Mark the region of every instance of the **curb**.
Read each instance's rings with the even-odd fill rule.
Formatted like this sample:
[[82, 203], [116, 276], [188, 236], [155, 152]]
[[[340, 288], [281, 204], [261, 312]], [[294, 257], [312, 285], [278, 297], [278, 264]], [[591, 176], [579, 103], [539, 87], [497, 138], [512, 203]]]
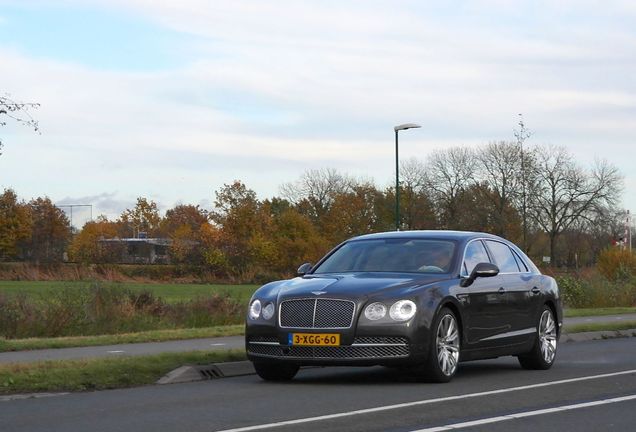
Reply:
[[623, 330], [600, 331], [590, 332], [568, 333], [563, 333], [561, 337], [562, 341], [567, 343], [570, 342], [577, 342], [599, 340], [619, 338], [636, 337], [636, 329], [627, 329]]

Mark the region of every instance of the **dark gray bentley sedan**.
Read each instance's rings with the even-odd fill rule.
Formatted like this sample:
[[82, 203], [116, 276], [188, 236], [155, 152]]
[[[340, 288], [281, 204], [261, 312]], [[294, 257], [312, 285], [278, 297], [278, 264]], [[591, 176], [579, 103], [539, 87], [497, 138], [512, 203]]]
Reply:
[[250, 300], [246, 326], [246, 351], [260, 377], [267, 380], [291, 380], [303, 365], [379, 365], [404, 367], [435, 382], [447, 382], [455, 375], [459, 362], [510, 355], [517, 356], [522, 367], [530, 369], [549, 369], [555, 360], [562, 321], [562, 311], [558, 288], [554, 279], [541, 273], [526, 255], [515, 245], [497, 236], [482, 233], [443, 231], [406, 231], [365, 235], [348, 240], [336, 247], [315, 265], [302, 264], [295, 279], [269, 283], [258, 289]]

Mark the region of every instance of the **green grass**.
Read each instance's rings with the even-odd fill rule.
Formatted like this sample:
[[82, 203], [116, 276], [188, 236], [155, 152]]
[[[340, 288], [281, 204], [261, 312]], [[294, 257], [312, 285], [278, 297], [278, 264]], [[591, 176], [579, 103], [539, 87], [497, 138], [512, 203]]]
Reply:
[[[174, 303], [191, 299], [200, 296], [226, 293], [236, 300], [246, 303], [259, 285], [233, 285], [211, 284], [186, 284], [164, 283], [113, 283], [99, 282], [105, 286], [117, 286], [137, 291], [148, 290], [153, 292], [155, 296], [163, 298], [167, 302]], [[12, 295], [23, 294], [30, 296], [40, 296], [54, 290], [78, 288], [88, 286], [90, 282], [62, 281], [0, 281], [0, 294]]]
[[201, 328], [158, 330], [110, 335], [88, 336], [79, 336], [47, 338], [5, 339], [0, 339], [0, 352], [60, 348], [98, 346], [131, 343], [158, 342], [167, 341], [240, 335], [244, 334], [244, 325], [232, 325]]
[[77, 391], [110, 389], [152, 384], [171, 370], [186, 364], [208, 364], [217, 362], [245, 360], [245, 353], [241, 350], [228, 350], [211, 352], [197, 351], [182, 353], [170, 353], [148, 356], [82, 360], [50, 361], [32, 363], [0, 365], [0, 394], [7, 394], [41, 392]]
[[602, 308], [591, 308], [569, 309], [564, 309], [564, 317], [576, 317], [597, 316], [610, 315], [625, 314], [636, 313], [636, 307], [606, 307]]
[[587, 323], [577, 324], [566, 326], [563, 331], [565, 333], [579, 333], [583, 332], [604, 331], [614, 331], [636, 329], [636, 321], [620, 321], [618, 322], [594, 323]]

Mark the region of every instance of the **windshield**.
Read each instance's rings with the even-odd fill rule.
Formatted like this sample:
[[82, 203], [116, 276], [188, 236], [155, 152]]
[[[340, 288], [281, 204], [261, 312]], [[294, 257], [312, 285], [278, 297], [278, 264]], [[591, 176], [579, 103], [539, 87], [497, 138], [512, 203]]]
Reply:
[[353, 241], [346, 243], [331, 255], [311, 273], [316, 274], [350, 272], [403, 272], [426, 273], [449, 273], [455, 246], [454, 242], [442, 240], [420, 239], [374, 239]]

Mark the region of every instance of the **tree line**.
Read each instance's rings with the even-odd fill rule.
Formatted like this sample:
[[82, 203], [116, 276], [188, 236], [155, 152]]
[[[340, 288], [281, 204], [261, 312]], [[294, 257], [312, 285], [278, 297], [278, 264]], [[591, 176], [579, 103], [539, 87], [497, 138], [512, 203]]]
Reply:
[[[314, 262], [335, 245], [352, 236], [395, 229], [395, 186], [379, 187], [371, 180], [357, 178], [330, 168], [306, 171], [297, 180], [281, 185], [278, 196], [260, 200], [252, 189], [238, 180], [215, 191], [214, 209], [207, 210], [195, 205], [176, 205], [161, 216], [156, 202], [140, 197], [133, 208], [127, 209], [115, 221], [101, 216], [74, 233], [65, 214], [47, 198], [38, 198], [28, 202], [20, 201], [13, 190], [5, 190], [0, 197], [0, 260], [22, 260], [40, 262], [60, 262], [65, 254], [69, 260], [86, 263], [105, 263], [117, 261], [118, 254], [101, 246], [100, 239], [129, 238], [144, 232], [150, 237], [170, 238], [169, 253], [172, 263], [201, 266], [223, 277], [248, 279], [256, 274], [287, 275], [303, 262]], [[400, 226], [402, 230], [433, 229], [483, 231], [502, 236], [515, 242], [536, 259], [550, 255], [552, 265], [565, 266], [591, 265], [600, 251], [624, 231], [620, 204], [623, 177], [617, 168], [605, 160], [584, 168], [564, 147], [542, 145], [524, 146], [523, 128], [515, 141], [496, 141], [475, 148], [453, 147], [433, 152], [424, 159], [409, 159], [400, 164]]]

